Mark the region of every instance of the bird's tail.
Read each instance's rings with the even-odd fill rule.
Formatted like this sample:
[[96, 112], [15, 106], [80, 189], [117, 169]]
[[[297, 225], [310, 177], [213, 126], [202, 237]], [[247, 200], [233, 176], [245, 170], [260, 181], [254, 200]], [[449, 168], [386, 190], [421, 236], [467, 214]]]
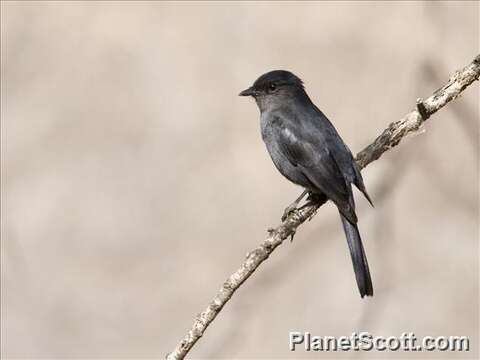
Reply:
[[347, 240], [351, 256], [357, 284], [362, 298], [366, 295], [371, 297], [373, 294], [373, 288], [366, 256], [357, 225], [350, 223], [340, 212], [340, 215]]

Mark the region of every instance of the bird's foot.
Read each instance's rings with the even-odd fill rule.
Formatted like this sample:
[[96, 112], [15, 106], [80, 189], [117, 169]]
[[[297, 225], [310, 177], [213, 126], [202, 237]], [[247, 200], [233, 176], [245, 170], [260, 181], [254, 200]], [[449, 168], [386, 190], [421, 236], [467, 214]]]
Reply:
[[318, 211], [318, 208], [317, 208], [308, 219], [308, 221], [311, 221]]
[[297, 210], [298, 205], [305, 196], [309, 193], [308, 190], [304, 190], [300, 196], [291, 204], [285, 209], [283, 214], [281, 218], [282, 221], [285, 221], [292, 212], [296, 212], [298, 209]]
[[[308, 197], [307, 198], [307, 202], [298, 210], [301, 210], [306, 207], [318, 205], [323, 203], [327, 200], [325, 196], [326, 195], [321, 194], [309, 193]], [[318, 210], [318, 207], [308, 219], [308, 221], [311, 221], [312, 219], [316, 214]]]
[[297, 212], [298, 212], [297, 205], [299, 204], [295, 202], [291, 204], [285, 209], [281, 218], [282, 222], [286, 220], [290, 214]]

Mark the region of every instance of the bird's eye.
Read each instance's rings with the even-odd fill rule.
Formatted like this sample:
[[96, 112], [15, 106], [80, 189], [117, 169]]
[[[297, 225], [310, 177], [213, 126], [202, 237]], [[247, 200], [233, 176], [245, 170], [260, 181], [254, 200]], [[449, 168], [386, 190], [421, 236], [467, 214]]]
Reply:
[[273, 83], [272, 82], [269, 86], [269, 90], [273, 91], [276, 90], [276, 85]]

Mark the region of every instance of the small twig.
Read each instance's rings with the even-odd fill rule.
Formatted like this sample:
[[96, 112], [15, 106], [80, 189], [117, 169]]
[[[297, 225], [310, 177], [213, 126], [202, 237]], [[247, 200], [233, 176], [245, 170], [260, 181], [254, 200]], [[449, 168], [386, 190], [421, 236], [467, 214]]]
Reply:
[[427, 120], [430, 116], [426, 109], [422, 99], [418, 97], [417, 102], [417, 110], [421, 116], [423, 120], [423, 121]]
[[[269, 229], [269, 235], [258, 247], [249, 253], [240, 268], [236, 271], [226, 280], [213, 300], [203, 312], [197, 316], [192, 327], [187, 334], [172, 352], [167, 355], [167, 359], [183, 359], [191, 349], [235, 292], [271, 254], [287, 238], [294, 235], [298, 227], [304, 222], [314, 216], [319, 207], [325, 203], [325, 199], [315, 204], [310, 203], [293, 212], [275, 229]], [[380, 158], [383, 153], [396, 146], [405, 136], [418, 130], [427, 119], [450, 101], [458, 97], [463, 90], [480, 77], [480, 54], [471, 63], [453, 75], [445, 86], [435, 92], [428, 98], [417, 103], [417, 108], [398, 121], [391, 123], [375, 141], [357, 154], [356, 160], [360, 168], [364, 168], [370, 163]]]

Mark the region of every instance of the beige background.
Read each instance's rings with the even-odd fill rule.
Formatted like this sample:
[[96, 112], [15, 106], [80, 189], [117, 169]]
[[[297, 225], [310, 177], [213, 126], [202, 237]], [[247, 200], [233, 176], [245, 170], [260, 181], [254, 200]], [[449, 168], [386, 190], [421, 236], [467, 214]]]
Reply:
[[[7, 358], [161, 358], [177, 343], [226, 278], [264, 237], [268, 227], [278, 224], [283, 209], [301, 190], [283, 179], [273, 167], [259, 135], [258, 111], [252, 100], [236, 96], [262, 73], [274, 69], [290, 69], [304, 79], [309, 94], [331, 119], [354, 153], [359, 151], [389, 124], [411, 110], [417, 97], [426, 96], [442, 85], [453, 71], [469, 63], [479, 51], [479, 3], [475, 2], [436, 3], [160, 3], [2, 2], [2, 355]], [[357, 195], [360, 224], [373, 276], [376, 297], [362, 301], [358, 295], [346, 243], [335, 209], [330, 205], [321, 209], [315, 219], [301, 228], [293, 244], [285, 243], [239, 291], [190, 354], [192, 358], [366, 358], [478, 357], [478, 83], [430, 120], [423, 134], [410, 138], [364, 171], [364, 180], [377, 207], [373, 208]], [[375, 335], [396, 335], [411, 331], [418, 335], [466, 335], [471, 337], [471, 353], [309, 353], [288, 351], [288, 331], [308, 331], [316, 335], [350, 335], [352, 331], [369, 331]]]

